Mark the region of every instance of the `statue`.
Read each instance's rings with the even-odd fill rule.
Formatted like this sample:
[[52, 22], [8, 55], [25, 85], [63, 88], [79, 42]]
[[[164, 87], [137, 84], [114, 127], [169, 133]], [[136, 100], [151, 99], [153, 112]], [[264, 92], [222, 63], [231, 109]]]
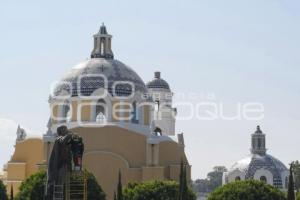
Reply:
[[49, 160], [48, 167], [46, 194], [46, 199], [53, 199], [54, 185], [59, 185], [63, 187], [66, 184], [67, 176], [73, 169], [77, 170], [81, 170], [82, 166], [82, 158], [84, 147], [81, 137], [75, 134], [68, 130], [66, 126], [61, 126], [57, 128], [57, 137], [53, 146], [52, 152]]

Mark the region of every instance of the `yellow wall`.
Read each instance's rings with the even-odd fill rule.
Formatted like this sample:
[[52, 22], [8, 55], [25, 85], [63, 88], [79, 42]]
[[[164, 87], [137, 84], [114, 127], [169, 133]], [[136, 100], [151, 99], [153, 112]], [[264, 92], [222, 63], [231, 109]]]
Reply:
[[77, 110], [78, 108], [80, 112], [77, 114], [81, 113], [81, 121], [83, 122], [90, 121], [91, 119], [91, 106], [92, 102], [89, 100], [83, 100], [85, 101], [81, 101], [80, 105], [79, 103]]
[[150, 117], [150, 108], [152, 108], [148, 105], [144, 105], [143, 107], [144, 111], [144, 124], [146, 125], [150, 125], [150, 120], [151, 122]]
[[114, 126], [105, 126], [107, 127], [95, 128], [77, 128], [72, 130], [82, 136], [85, 144], [85, 152], [88, 152], [97, 150], [101, 150], [114, 153], [124, 158], [129, 163], [130, 167], [134, 167], [143, 166], [146, 164], [146, 137], [143, 135], [131, 132], [131, 131]]
[[10, 192], [10, 187], [13, 186], [14, 192], [15, 195], [19, 190], [19, 187], [22, 181], [31, 175], [39, 170], [38, 164], [40, 164], [43, 162], [44, 152], [43, 142], [42, 139], [38, 138], [30, 138], [16, 143], [14, 153], [11, 159], [7, 164], [7, 186]]
[[71, 110], [72, 112], [71, 121], [77, 121], [78, 120], [77, 117], [77, 101], [72, 101], [71, 104]]
[[[85, 146], [85, 152], [83, 160], [84, 167], [86, 168], [94, 174], [107, 195], [107, 200], [112, 200], [114, 191], [116, 191], [119, 170], [122, 172], [122, 180], [123, 184], [127, 184], [129, 182], [139, 182], [151, 180], [162, 180], [169, 179], [178, 180], [180, 168], [181, 159], [186, 160], [183, 147], [174, 142], [162, 142], [157, 146], [158, 166], [147, 166], [147, 140], [146, 136], [134, 132], [115, 126], [105, 126], [107, 127], [95, 128], [89, 127], [75, 128], [72, 131], [82, 136]], [[188, 178], [190, 178], [189, 168], [188, 170]]]

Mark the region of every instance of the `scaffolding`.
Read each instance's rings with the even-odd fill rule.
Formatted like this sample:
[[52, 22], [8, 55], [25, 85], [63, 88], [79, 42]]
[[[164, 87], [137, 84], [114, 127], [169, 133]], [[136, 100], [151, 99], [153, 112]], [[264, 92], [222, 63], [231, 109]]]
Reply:
[[54, 185], [53, 196], [53, 200], [87, 200], [87, 181], [86, 174], [82, 171], [73, 171], [69, 173], [68, 173], [66, 177], [66, 181], [64, 185]]

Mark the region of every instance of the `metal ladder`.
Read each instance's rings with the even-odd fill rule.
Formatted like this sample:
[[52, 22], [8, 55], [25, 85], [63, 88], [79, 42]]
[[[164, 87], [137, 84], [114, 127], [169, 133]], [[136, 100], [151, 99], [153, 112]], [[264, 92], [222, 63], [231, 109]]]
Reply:
[[53, 200], [64, 200], [64, 185], [54, 185], [53, 196]]
[[75, 171], [70, 173], [66, 176], [66, 184], [64, 185], [54, 185], [53, 198], [53, 200], [87, 200], [87, 179], [83, 171]]
[[68, 182], [66, 183], [68, 184], [66, 190], [67, 192], [68, 190], [68, 194], [66, 194], [67, 198], [65, 199], [70, 200], [87, 200], [87, 183], [86, 178], [84, 172], [80, 171], [74, 171], [70, 173], [70, 178]]

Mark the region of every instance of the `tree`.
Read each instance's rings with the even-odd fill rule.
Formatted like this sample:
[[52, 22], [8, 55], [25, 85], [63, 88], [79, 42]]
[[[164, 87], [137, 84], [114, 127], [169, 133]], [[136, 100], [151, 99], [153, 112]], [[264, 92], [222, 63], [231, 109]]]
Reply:
[[[19, 192], [15, 198], [15, 200], [40, 200], [44, 198], [45, 192], [45, 185], [47, 177], [45, 171], [40, 171], [28, 177], [22, 184], [21, 184]], [[87, 190], [88, 200], [100, 199], [98, 200], [105, 200], [105, 194], [97, 182], [96, 179], [93, 174], [90, 173], [86, 171], [84, 171], [85, 175], [87, 178], [87, 184], [88, 192]]]
[[117, 196], [115, 191], [114, 194], [114, 200], [117, 200]]
[[196, 180], [193, 184], [194, 191], [196, 191], [202, 193], [208, 193], [213, 191], [218, 187], [222, 186], [222, 181], [223, 173], [226, 172], [227, 172], [227, 168], [223, 166], [215, 166], [212, 171], [207, 174], [207, 178], [205, 179], [200, 179]]
[[285, 194], [278, 189], [270, 185], [266, 184], [261, 181], [253, 180], [247, 180], [245, 181], [238, 181], [230, 183], [218, 188], [213, 192], [209, 195], [208, 200], [286, 200], [285, 195]]
[[117, 190], [117, 200], [123, 200], [123, 193], [122, 184], [122, 180], [121, 171], [119, 171], [118, 183]]
[[[124, 200], [146, 200], [150, 199], [161, 200], [178, 200], [179, 189], [179, 185], [177, 182], [173, 181], [149, 181], [151, 182], [135, 183], [129, 183], [125, 189], [123, 190]], [[196, 196], [190, 188], [188, 188], [187, 193], [187, 197], [183, 200], [196, 200]]]
[[290, 171], [289, 178], [288, 189], [287, 200], [295, 200], [295, 188], [293, 174], [293, 169], [294, 165], [292, 162], [290, 165]]
[[34, 174], [29, 177], [21, 184], [19, 193], [16, 195], [15, 199], [18, 200], [25, 200], [29, 199], [32, 200], [36, 200], [43, 199], [44, 195], [45, 184], [46, 180], [46, 172], [44, 171], [40, 171]]
[[222, 184], [223, 173], [228, 171], [227, 170], [226, 167], [222, 166], [215, 166], [213, 169], [213, 171], [208, 173], [207, 176], [208, 181], [209, 179], [209, 183], [208, 187], [210, 191], [214, 191], [217, 187], [221, 186]]
[[10, 200], [13, 200], [14, 198], [13, 185], [11, 185], [10, 198]]
[[6, 188], [2, 181], [0, 179], [0, 200], [8, 200]]
[[181, 160], [180, 170], [179, 181], [179, 189], [178, 200], [183, 200], [184, 198], [186, 187], [186, 177], [185, 170], [186, 172], [186, 167], [183, 162], [183, 160]]
[[183, 169], [183, 173], [182, 188], [182, 200], [184, 200], [188, 199], [188, 190], [187, 175], [187, 166], [185, 165]]
[[299, 161], [295, 161], [293, 162], [294, 180], [295, 184], [295, 188], [298, 192], [300, 189], [300, 165]]
[[299, 190], [296, 198], [296, 200], [300, 200], [300, 192]]
[[87, 179], [87, 199], [90, 200], [105, 200], [106, 198], [106, 196], [100, 185], [98, 183], [95, 176], [92, 173], [85, 170], [84, 173], [86, 173]]

